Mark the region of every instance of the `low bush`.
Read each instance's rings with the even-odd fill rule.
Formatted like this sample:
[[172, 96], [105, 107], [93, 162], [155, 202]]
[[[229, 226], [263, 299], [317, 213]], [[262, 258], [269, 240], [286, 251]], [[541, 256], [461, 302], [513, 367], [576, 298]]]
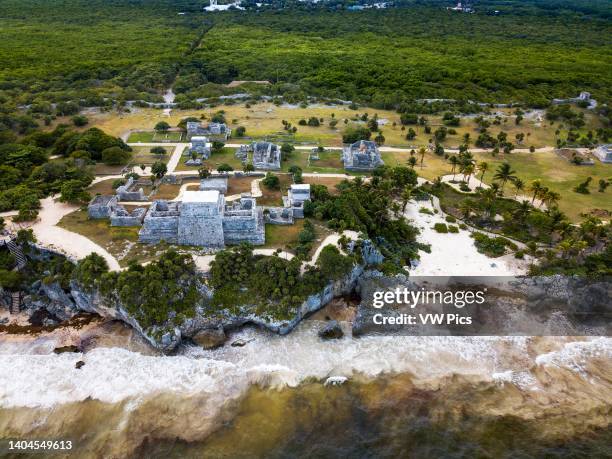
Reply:
[[434, 230], [439, 233], [448, 233], [449, 231], [447, 225], [443, 223], [436, 223], [434, 226]]
[[453, 225], [448, 225], [448, 232], [451, 233], [457, 233], [459, 232], [459, 228], [457, 226]]
[[456, 222], [456, 218], [455, 217], [451, 215], [447, 215], [445, 219], [447, 223], [454, 223]]
[[433, 212], [427, 208], [423, 207], [422, 206], [419, 210], [419, 213], [430, 215], [433, 215]]

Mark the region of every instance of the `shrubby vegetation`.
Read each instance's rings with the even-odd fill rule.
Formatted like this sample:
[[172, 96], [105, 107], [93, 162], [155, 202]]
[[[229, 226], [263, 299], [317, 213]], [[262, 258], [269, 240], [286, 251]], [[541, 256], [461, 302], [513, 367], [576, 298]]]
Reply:
[[348, 274], [355, 261], [353, 257], [342, 255], [334, 246], [328, 246], [323, 249], [315, 267], [309, 266], [303, 274], [299, 271], [303, 260], [299, 257], [288, 260], [274, 256], [254, 256], [252, 246], [245, 244], [235, 247], [219, 252], [211, 265], [210, 284], [215, 290], [213, 305], [216, 310], [225, 309], [236, 311], [238, 306], [252, 306], [257, 314], [280, 320], [289, 319], [295, 312], [297, 307], [309, 296], [319, 292], [331, 281], [336, 280]]

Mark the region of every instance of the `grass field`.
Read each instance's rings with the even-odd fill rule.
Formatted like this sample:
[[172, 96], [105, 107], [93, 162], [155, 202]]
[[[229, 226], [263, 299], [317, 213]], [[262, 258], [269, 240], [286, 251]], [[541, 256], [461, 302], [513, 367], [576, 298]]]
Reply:
[[[151, 109], [134, 109], [132, 113], [124, 113], [120, 115], [110, 112], [91, 115], [91, 124], [117, 136], [136, 129], [151, 129], [158, 121], [165, 120], [172, 126], [176, 126], [182, 118], [190, 116], [200, 117], [202, 114], [209, 118], [218, 111], [223, 110], [231, 128], [245, 126], [247, 137], [281, 142], [285, 141], [332, 146], [341, 146], [341, 133], [345, 127], [345, 120], [352, 124], [354, 118], [365, 113], [378, 115], [379, 120], [385, 120], [386, 124], [380, 127], [386, 139], [385, 145], [407, 147], [427, 145], [432, 135], [424, 133], [424, 126], [407, 126], [403, 131], [400, 121], [400, 115], [394, 111], [362, 107], [355, 111], [343, 105], [336, 106], [314, 105], [303, 108], [291, 105], [277, 106], [271, 103], [258, 103], [247, 108], [245, 104], [226, 105], [200, 110], [173, 110], [170, 116], [165, 116], [161, 110]], [[525, 139], [520, 147], [526, 148], [533, 145], [537, 148], [556, 145], [555, 131], [559, 128], [561, 137], [565, 137], [566, 129], [558, 123], [552, 124], [547, 121], [538, 122], [535, 117], [526, 117], [517, 127], [511, 109], [496, 109], [502, 118], [501, 125], [491, 125], [489, 132], [494, 136], [502, 130], [508, 133], [509, 140], [514, 141], [515, 135], [520, 132], [525, 134]], [[477, 137], [476, 124], [471, 117], [463, 117], [459, 127], [455, 127], [457, 135], [449, 135], [442, 145], [454, 148], [460, 144], [464, 133], [470, 133], [473, 140]], [[585, 132], [602, 126], [599, 121], [589, 110], [575, 109], [584, 111], [586, 124], [580, 131]], [[130, 135], [129, 142], [151, 142], [151, 132], [137, 132]], [[324, 119], [320, 127], [298, 126], [299, 121], [313, 116]], [[299, 129], [295, 135], [290, 135], [283, 131], [282, 120], [286, 120]], [[426, 116], [433, 131], [442, 124], [441, 116]], [[413, 128], [418, 136], [409, 142], [405, 137], [409, 127]], [[336, 128], [331, 128], [328, 123], [333, 119], [339, 120]], [[232, 141], [244, 142], [244, 139], [233, 139]]]
[[137, 260], [142, 263], [156, 258], [163, 249], [159, 245], [153, 246], [137, 243], [139, 227], [111, 227], [109, 220], [92, 220], [88, 219], [87, 211], [81, 210], [69, 214], [63, 217], [57, 225], [61, 227], [73, 232], [83, 235], [102, 247], [117, 258], [121, 266], [127, 266], [130, 260]]
[[141, 142], [145, 143], [162, 142], [181, 142], [185, 134], [181, 132], [174, 132], [158, 133], [154, 131], [139, 131], [130, 133], [128, 138], [128, 142], [133, 143]]
[[[612, 211], [612, 194], [609, 189], [602, 194], [597, 191], [599, 178], [612, 179], [612, 165], [606, 164], [596, 161], [594, 166], [577, 166], [561, 158], [553, 152], [539, 152], [537, 153], [515, 153], [493, 157], [491, 153], [474, 153], [474, 158], [479, 162], [485, 161], [489, 164], [489, 168], [484, 177], [484, 182], [490, 184], [493, 180], [496, 168], [503, 162], [508, 162], [516, 172], [515, 175], [527, 185], [534, 180], [540, 180], [543, 185], [560, 194], [562, 198], [558, 204], [560, 209], [575, 221], [579, 221], [582, 214], [597, 209]], [[432, 180], [439, 176], [451, 174], [451, 164], [443, 158], [429, 153], [424, 158], [424, 167], [420, 168], [420, 161], [415, 168], [418, 174], [424, 178]], [[393, 165], [406, 164], [409, 154], [396, 152], [390, 153], [386, 152], [382, 155], [386, 164]], [[585, 180], [589, 176], [593, 177], [590, 189], [591, 193], [586, 195], [580, 194], [573, 191], [574, 187]], [[513, 187], [509, 183], [506, 187], [506, 195], [513, 195], [514, 191]], [[476, 173], [479, 178], [481, 173]]]
[[191, 170], [196, 171], [202, 167], [206, 167], [212, 170], [214, 170], [222, 164], [228, 164], [236, 170], [242, 170], [242, 163], [239, 159], [235, 157], [235, 148], [231, 148], [227, 147], [222, 149], [222, 151], [218, 153], [213, 153], [209, 159], [204, 161], [202, 166], [189, 166], [184, 163], [192, 158], [188, 155], [183, 155], [178, 163], [176, 170], [181, 171]]

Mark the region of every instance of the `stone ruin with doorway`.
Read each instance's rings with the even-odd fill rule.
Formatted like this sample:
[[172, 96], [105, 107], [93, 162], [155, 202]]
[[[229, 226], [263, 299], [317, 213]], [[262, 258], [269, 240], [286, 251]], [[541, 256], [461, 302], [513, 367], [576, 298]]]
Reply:
[[342, 158], [345, 169], [351, 171], [370, 171], [379, 166], [384, 164], [377, 144], [373, 141], [361, 140], [343, 148]]

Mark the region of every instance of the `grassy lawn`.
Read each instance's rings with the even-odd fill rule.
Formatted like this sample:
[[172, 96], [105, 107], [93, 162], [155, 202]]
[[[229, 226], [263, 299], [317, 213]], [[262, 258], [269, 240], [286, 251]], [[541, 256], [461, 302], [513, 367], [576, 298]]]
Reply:
[[115, 190], [111, 187], [115, 179], [107, 179], [109, 180], [104, 180], [97, 183], [91, 186], [87, 191], [93, 196], [98, 194], [105, 195], [110, 195], [115, 194]]
[[87, 211], [81, 210], [69, 214], [63, 217], [57, 225], [68, 230], [82, 235], [90, 239], [105, 249], [110, 253], [117, 258], [121, 266], [127, 266], [130, 260], [137, 260], [141, 263], [156, 258], [162, 249], [158, 246], [153, 246], [137, 243], [139, 227], [111, 227], [109, 220], [90, 220], [87, 215]]
[[313, 184], [319, 185], [323, 185], [327, 187], [330, 193], [335, 195], [339, 194], [338, 190], [334, 187], [341, 182], [346, 179], [334, 177], [304, 177], [303, 179], [304, 183], [315, 185]]
[[[488, 162], [490, 170], [485, 176], [484, 181], [490, 183], [495, 170], [500, 163], [505, 162], [510, 163], [517, 176], [527, 184], [537, 179], [544, 185], [557, 192], [562, 196], [558, 204], [560, 209], [575, 221], [581, 220], [580, 215], [596, 209], [603, 209], [612, 212], [612, 193], [609, 188], [604, 194], [597, 191], [599, 179], [603, 178], [608, 179], [612, 178], [612, 165], [602, 163], [597, 160], [593, 166], [576, 166], [561, 158], [551, 151], [550, 153], [518, 153], [495, 158], [490, 153], [474, 155], [478, 160]], [[593, 178], [590, 188], [590, 194], [585, 195], [574, 192], [573, 188], [590, 176]], [[515, 191], [508, 185], [506, 194], [510, 194]]]
[[[293, 253], [293, 247], [298, 243], [298, 236], [304, 226], [305, 219], [296, 219], [294, 225], [273, 225], [267, 224], [265, 233], [266, 237], [266, 244], [262, 247], [266, 248], [283, 249]], [[324, 238], [333, 233], [333, 231], [329, 230], [322, 222], [311, 219], [315, 227], [316, 239], [314, 242], [310, 255], [312, 255]]]
[[259, 185], [262, 191], [262, 197], [257, 198], [258, 205], [267, 206], [282, 206], [282, 195], [286, 194], [287, 190], [293, 182], [290, 174], [274, 174], [279, 177], [280, 183], [280, 189], [276, 190], [271, 190], [267, 188], [262, 184]]
[[150, 151], [152, 147], [132, 147], [133, 150], [130, 165], [134, 166], [138, 166], [142, 164], [151, 165], [155, 162], [160, 161], [167, 163], [170, 158], [172, 154], [174, 149], [166, 146], [166, 154], [162, 155], [152, 154]]
[[139, 131], [137, 132], [132, 132], [128, 138], [128, 142], [131, 143], [144, 142], [142, 143], [159, 142], [180, 142], [182, 139], [184, 134], [181, 132], [174, 132], [158, 133], [154, 131]]
[[[222, 164], [228, 164], [234, 168], [234, 170], [242, 170], [242, 163], [239, 159], [235, 157], [235, 148], [231, 148], [227, 147], [222, 149], [222, 151], [218, 153], [213, 153], [209, 159], [203, 162], [203, 166], [213, 170]], [[201, 166], [189, 166], [184, 163], [192, 158], [188, 155], [183, 155], [181, 158], [176, 170], [182, 171], [189, 170], [197, 171]]]
[[[166, 121], [172, 126], [176, 126], [182, 118], [193, 116], [198, 118], [203, 114], [209, 119], [216, 111], [223, 110], [231, 128], [245, 126], [247, 138], [260, 140], [265, 139], [281, 143], [285, 141], [341, 147], [341, 136], [345, 126], [344, 119], [352, 123], [359, 114], [368, 113], [370, 117], [377, 113], [379, 120], [385, 120], [386, 124], [380, 127], [386, 139], [386, 145], [406, 147], [426, 145], [433, 134], [425, 134], [423, 126], [407, 126], [402, 130], [399, 113], [393, 111], [362, 107], [355, 111], [345, 106], [314, 105], [304, 108], [287, 105], [276, 106], [271, 103], [264, 102], [252, 105], [247, 109], [245, 104], [225, 105], [199, 110], [173, 110], [169, 118], [159, 109], [140, 109], [131, 113], [118, 114], [110, 112], [95, 114], [90, 117], [90, 125], [100, 128], [111, 134], [118, 136], [132, 129], [150, 129], [159, 121]], [[501, 125], [492, 125], [488, 130], [494, 136], [502, 130], [507, 131], [509, 139], [515, 143], [515, 135], [521, 131], [526, 137], [521, 148], [552, 146], [556, 144], [555, 130], [559, 129], [563, 138], [567, 133], [566, 127], [546, 121], [538, 122], [534, 119], [525, 118], [519, 126], [515, 125], [512, 109], [495, 109], [495, 113], [500, 113], [502, 117]], [[458, 146], [464, 133], [470, 133], [471, 139], [476, 139], [478, 133], [473, 118], [463, 117], [459, 127], [454, 127], [458, 134], [448, 136], [443, 145], [447, 147]], [[151, 132], [135, 132], [130, 135], [129, 142], [147, 142], [169, 140], [179, 141], [175, 138], [178, 133], [168, 133], [169, 139], [162, 139], [162, 134]], [[602, 125], [592, 113], [574, 107], [574, 109], [584, 111], [586, 124], [579, 132], [585, 133], [590, 129], [596, 129]], [[301, 119], [307, 119], [312, 116], [323, 119], [323, 123], [318, 127], [302, 126], [298, 124]], [[432, 131], [443, 124], [441, 115], [426, 115]], [[283, 130], [282, 120], [286, 120], [299, 129], [295, 134], [290, 134]], [[409, 127], [413, 128], [417, 135], [415, 139], [408, 141], [405, 137]], [[329, 123], [333, 119], [339, 120], [335, 129], [330, 128]], [[230, 139], [234, 142], [246, 142], [246, 139]]]
[[[540, 180], [543, 185], [560, 194], [559, 208], [574, 221], [581, 221], [581, 213], [587, 213], [595, 209], [603, 209], [612, 212], [612, 195], [609, 189], [603, 193], [598, 193], [598, 182], [600, 178], [608, 179], [612, 178], [612, 165], [602, 163], [596, 160], [594, 166], [577, 166], [561, 158], [555, 152], [539, 152], [537, 153], [514, 153], [507, 155], [500, 154], [495, 157], [490, 153], [473, 153], [474, 158], [479, 162], [485, 161], [489, 164], [489, 168], [484, 177], [484, 182], [490, 184], [497, 168], [503, 162], [509, 163], [517, 176], [528, 186], [533, 180]], [[451, 173], [451, 164], [443, 158], [429, 153], [425, 156], [423, 170], [418, 163], [415, 169], [420, 176], [431, 180], [442, 175], [447, 175]], [[388, 165], [406, 164], [406, 159], [410, 156], [405, 153], [393, 153], [383, 152], [383, 158]], [[590, 188], [590, 194], [585, 195], [572, 191], [575, 187], [589, 176], [593, 178]], [[514, 192], [512, 185], [508, 184], [505, 191], [507, 196], [512, 196]], [[530, 194], [526, 190], [522, 194]]]
[[251, 192], [251, 185], [254, 178], [252, 177], [230, 177], [228, 180], [228, 190], [227, 195], [230, 195]]

